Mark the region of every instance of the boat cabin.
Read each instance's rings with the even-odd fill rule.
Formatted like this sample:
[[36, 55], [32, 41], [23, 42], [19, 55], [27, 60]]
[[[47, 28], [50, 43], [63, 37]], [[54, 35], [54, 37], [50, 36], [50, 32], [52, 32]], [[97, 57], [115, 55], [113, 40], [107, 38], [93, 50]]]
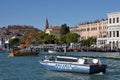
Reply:
[[78, 62], [78, 58], [68, 57], [62, 57], [64, 56], [60, 57], [62, 56], [57, 56], [57, 57], [56, 61], [63, 62]]
[[44, 61], [47, 61], [54, 62], [52, 61], [57, 62], [69, 63], [80, 64], [96, 64], [101, 63], [99, 59], [87, 58], [77, 58], [73, 57], [59, 56], [45, 56]]

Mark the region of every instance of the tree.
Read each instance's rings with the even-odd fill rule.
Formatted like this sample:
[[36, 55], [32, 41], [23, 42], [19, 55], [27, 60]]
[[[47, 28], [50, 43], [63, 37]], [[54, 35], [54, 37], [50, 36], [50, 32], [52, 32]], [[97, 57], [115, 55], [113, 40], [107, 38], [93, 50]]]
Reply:
[[85, 40], [81, 40], [81, 43], [86, 46], [89, 46], [96, 43], [96, 38], [94, 37], [89, 37], [89, 38]]
[[59, 43], [59, 38], [55, 38], [55, 44], [59, 44], [60, 42]]
[[44, 39], [46, 35], [49, 35], [43, 32], [40, 33], [38, 33], [34, 36], [35, 44], [37, 44], [44, 43]]
[[87, 39], [89, 43], [89, 46], [96, 43], [96, 38], [94, 37], [90, 37]]
[[80, 36], [76, 33], [69, 33], [67, 34], [66, 35], [66, 41], [68, 44], [72, 42], [78, 42], [78, 40]]
[[60, 33], [61, 37], [63, 35], [65, 35], [70, 32], [69, 28], [70, 27], [66, 25], [68, 24], [62, 24], [61, 26]]
[[42, 33], [38, 33], [33, 36], [33, 40], [36, 45], [40, 44], [46, 42], [44, 41], [46, 36], [47, 36], [49, 35], [44, 32], [40, 32]]
[[66, 42], [66, 35], [62, 35], [61, 37], [60, 35], [59, 42], [61, 44], [67, 43]]
[[14, 47], [14, 46], [18, 46], [20, 42], [20, 39], [18, 38], [14, 38], [9, 40], [10, 45]]
[[45, 35], [44, 42], [48, 44], [51, 43], [49, 44], [54, 44], [55, 42], [55, 36], [53, 35], [47, 35], [46, 37]]

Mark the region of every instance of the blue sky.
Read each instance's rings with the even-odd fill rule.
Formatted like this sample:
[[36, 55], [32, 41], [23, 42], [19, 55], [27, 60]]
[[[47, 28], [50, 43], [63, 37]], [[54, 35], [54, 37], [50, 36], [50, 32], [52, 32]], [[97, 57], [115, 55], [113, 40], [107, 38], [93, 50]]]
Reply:
[[53, 26], [58, 25], [58, 26], [64, 24], [65, 22], [68, 26], [72, 27], [77, 25], [82, 22], [88, 21], [92, 21], [98, 19], [107, 18], [107, 15], [105, 14], [116, 11], [120, 11], [120, 0], [0, 0], [0, 27], [4, 27], [4, 26], [17, 24], [20, 25], [31, 25], [42, 30], [44, 29], [45, 22], [46, 18], [48, 18], [49, 24]]

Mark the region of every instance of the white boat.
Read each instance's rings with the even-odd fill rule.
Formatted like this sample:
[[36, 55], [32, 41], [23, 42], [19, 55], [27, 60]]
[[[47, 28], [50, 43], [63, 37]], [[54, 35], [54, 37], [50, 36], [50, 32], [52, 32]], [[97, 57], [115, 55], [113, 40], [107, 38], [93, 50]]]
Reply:
[[107, 65], [103, 64], [102, 65], [99, 59], [89, 58], [79, 58], [73, 57], [59, 56], [45, 56], [45, 58], [41, 61], [40, 62], [46, 69], [51, 70], [60, 71], [73, 72], [88, 73], [88, 74], [97, 73], [103, 72], [104, 74], [106, 71]]
[[58, 51], [52, 50], [48, 50], [48, 53], [56, 53]]

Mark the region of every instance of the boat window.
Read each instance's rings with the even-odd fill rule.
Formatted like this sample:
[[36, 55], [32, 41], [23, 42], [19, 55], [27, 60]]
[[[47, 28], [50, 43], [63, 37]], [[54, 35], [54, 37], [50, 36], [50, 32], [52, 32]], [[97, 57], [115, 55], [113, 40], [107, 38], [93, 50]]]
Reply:
[[50, 62], [51, 61], [55, 61], [55, 57], [49, 57]]
[[92, 59], [85, 59], [84, 64], [92, 64], [93, 63]]
[[45, 56], [45, 60], [55, 61], [55, 57], [51, 56]]
[[73, 59], [63, 58], [57, 58], [57, 61], [61, 61], [70, 62], [77, 62], [78, 60], [77, 59]]

